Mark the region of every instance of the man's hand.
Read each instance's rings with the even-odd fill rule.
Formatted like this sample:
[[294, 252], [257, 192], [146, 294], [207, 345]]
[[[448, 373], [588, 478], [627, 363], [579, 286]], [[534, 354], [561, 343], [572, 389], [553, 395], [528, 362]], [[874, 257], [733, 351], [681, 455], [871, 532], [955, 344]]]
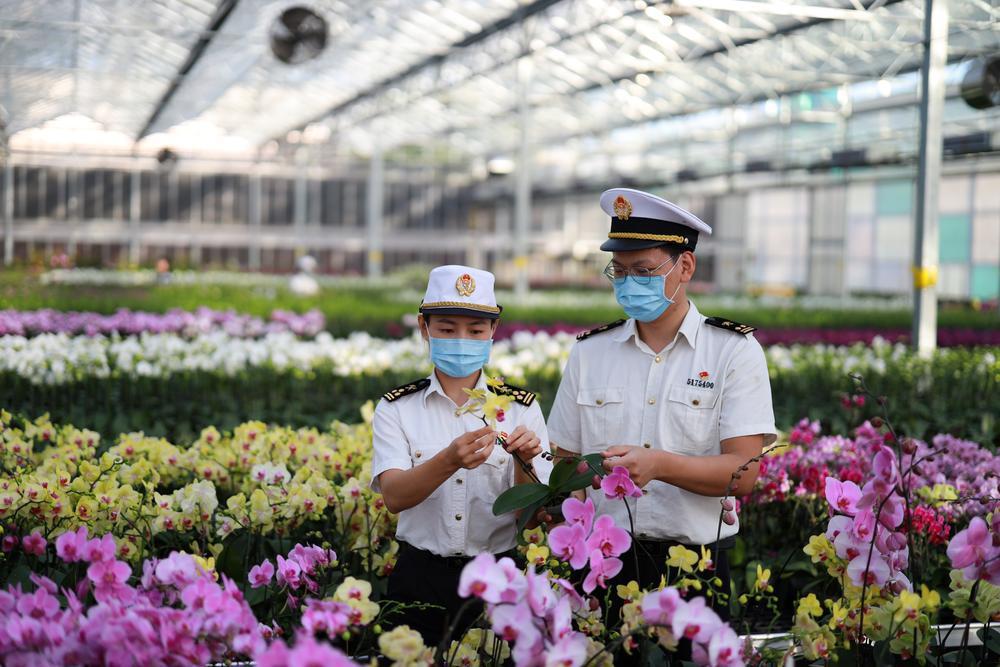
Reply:
[[540, 438], [532, 431], [527, 429], [524, 425], [519, 425], [508, 437], [504, 449], [509, 453], [519, 455], [522, 460], [526, 463], [530, 463], [537, 455], [541, 454], [542, 450]]
[[615, 445], [601, 453], [603, 460], [603, 467], [608, 472], [619, 466], [626, 468], [632, 481], [640, 488], [644, 488], [648, 483], [658, 477], [658, 469], [661, 458], [662, 452], [646, 448], [626, 445]]
[[496, 441], [497, 434], [489, 425], [475, 431], [466, 432], [452, 441], [444, 451], [445, 459], [449, 466], [456, 470], [463, 468], [471, 470], [476, 468], [486, 461], [492, 452]]

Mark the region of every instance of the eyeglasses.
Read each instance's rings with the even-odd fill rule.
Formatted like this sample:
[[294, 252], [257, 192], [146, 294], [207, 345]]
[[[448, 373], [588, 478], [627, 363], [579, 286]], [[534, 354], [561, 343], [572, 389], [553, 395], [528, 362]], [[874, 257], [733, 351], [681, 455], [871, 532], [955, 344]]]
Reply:
[[661, 264], [651, 269], [643, 268], [638, 268], [629, 270], [617, 264], [612, 260], [604, 269], [603, 274], [611, 283], [630, 277], [639, 284], [648, 284], [657, 271], [674, 258], [668, 258]]

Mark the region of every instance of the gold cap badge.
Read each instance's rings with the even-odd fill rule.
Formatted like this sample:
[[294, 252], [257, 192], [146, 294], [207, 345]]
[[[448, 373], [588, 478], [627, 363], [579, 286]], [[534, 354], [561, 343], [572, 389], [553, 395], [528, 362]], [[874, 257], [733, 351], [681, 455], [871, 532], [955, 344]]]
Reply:
[[475, 281], [471, 275], [467, 273], [463, 273], [456, 281], [456, 289], [459, 294], [464, 297], [468, 297], [472, 295], [476, 289], [476, 285]]
[[614, 201], [614, 209], [616, 217], [621, 221], [627, 221], [630, 217], [633, 211], [631, 203], [623, 196], [619, 195]]

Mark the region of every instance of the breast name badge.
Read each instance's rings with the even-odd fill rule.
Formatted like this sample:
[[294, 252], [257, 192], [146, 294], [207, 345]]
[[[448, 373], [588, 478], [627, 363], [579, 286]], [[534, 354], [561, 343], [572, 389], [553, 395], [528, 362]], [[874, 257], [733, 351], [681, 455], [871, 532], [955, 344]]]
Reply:
[[710, 389], [714, 389], [714, 383], [709, 372], [702, 370], [694, 377], [689, 377], [686, 382], [686, 385], [701, 388]]

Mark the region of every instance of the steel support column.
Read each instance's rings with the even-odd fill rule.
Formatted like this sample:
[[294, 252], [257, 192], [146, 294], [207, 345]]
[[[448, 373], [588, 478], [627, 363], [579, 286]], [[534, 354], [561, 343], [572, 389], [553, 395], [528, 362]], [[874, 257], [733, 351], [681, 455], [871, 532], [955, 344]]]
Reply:
[[945, 97], [945, 68], [947, 60], [947, 43], [949, 19], [947, 0], [926, 0], [924, 23], [924, 56], [921, 74], [920, 133], [917, 187], [915, 243], [913, 267], [914, 293], [913, 343], [921, 356], [930, 356], [936, 347], [937, 301], [936, 289], [939, 255], [939, 187], [943, 146], [942, 120]]

